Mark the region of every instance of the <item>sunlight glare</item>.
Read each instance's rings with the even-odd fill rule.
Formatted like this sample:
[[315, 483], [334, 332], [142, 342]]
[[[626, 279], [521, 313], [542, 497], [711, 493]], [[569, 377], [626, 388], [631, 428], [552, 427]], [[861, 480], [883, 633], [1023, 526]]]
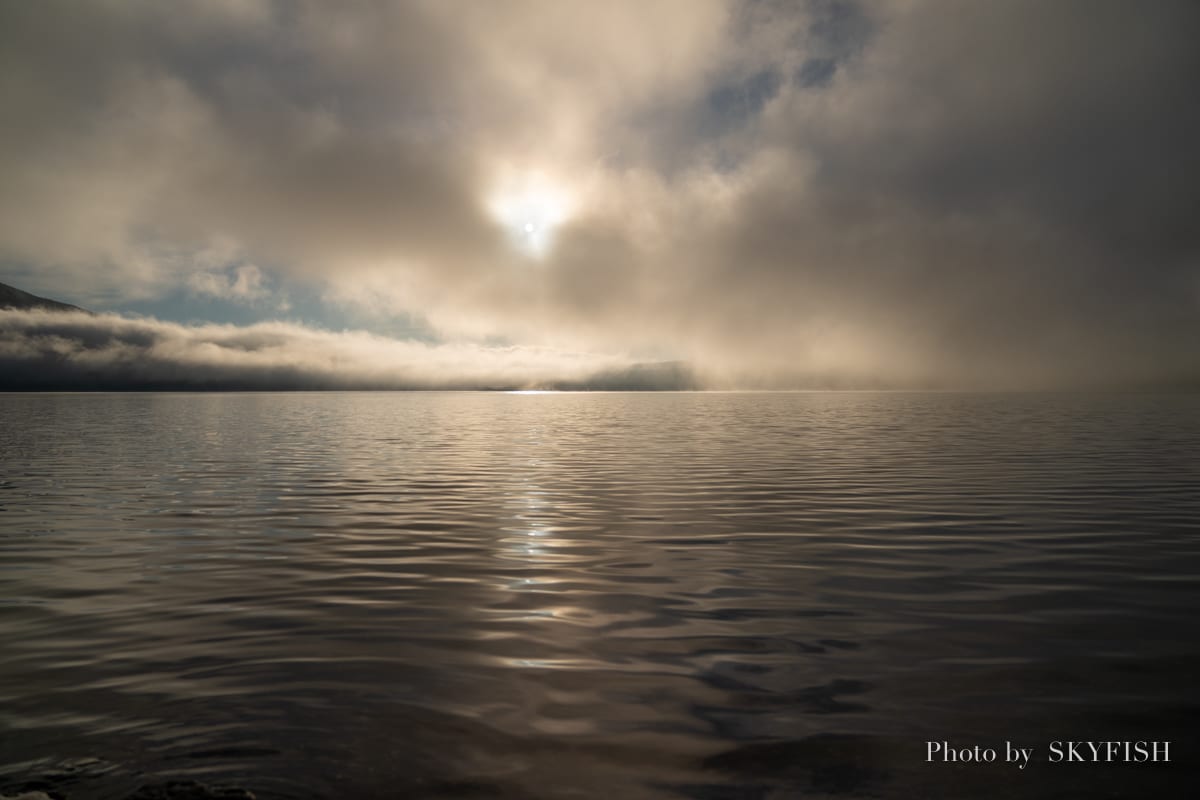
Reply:
[[566, 192], [541, 174], [529, 174], [503, 182], [488, 204], [491, 214], [506, 230], [517, 247], [529, 255], [540, 257], [547, 254], [553, 242], [553, 233], [570, 215], [571, 203]]

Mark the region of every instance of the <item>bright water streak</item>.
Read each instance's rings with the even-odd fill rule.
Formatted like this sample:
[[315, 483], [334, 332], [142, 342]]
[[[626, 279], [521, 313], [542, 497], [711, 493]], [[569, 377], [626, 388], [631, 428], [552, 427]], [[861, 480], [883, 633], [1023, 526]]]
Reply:
[[[0, 793], [37, 786], [74, 798], [124, 798], [141, 785], [184, 779], [249, 788], [261, 797], [790, 797], [802, 792], [910, 796], [959, 786], [965, 797], [985, 794], [1001, 772], [939, 772], [922, 763], [927, 739], [999, 746], [1006, 738], [1042, 746], [1051, 739], [1172, 739], [1195, 734], [1200, 551], [1200, 398], [1189, 396], [818, 394], [327, 394], [0, 395]], [[1120, 780], [1126, 773], [1090, 771], [1062, 779]]]

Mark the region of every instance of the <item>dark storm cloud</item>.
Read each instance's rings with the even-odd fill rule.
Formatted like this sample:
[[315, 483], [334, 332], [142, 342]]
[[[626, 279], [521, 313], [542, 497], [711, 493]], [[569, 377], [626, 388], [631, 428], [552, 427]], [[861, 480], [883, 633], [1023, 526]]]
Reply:
[[[178, 286], [271, 306], [262, 295], [293, 280], [315, 282], [337, 301], [421, 314], [446, 338], [490, 339], [693, 362], [710, 381], [757, 385], [1122, 385], [1195, 380], [1200, 371], [1200, 162], [1200, 105], [1191, 98], [1200, 69], [1200, 7], [1185, 2], [820, 2], [478, 3], [7, 3], [0, 12], [0, 91], [6, 122], [0, 131], [0, 258], [44, 295], [70, 285], [73, 299], [152, 296]], [[546, 174], [572, 206], [533, 250], [519, 246], [523, 220], [499, 219], [488, 210], [505, 175]]]
[[765, 139], [809, 159], [814, 168], [802, 182], [781, 170], [749, 192], [729, 255], [752, 253], [763, 284], [778, 286], [781, 279], [814, 296], [836, 316], [849, 316], [890, 336], [919, 336], [911, 351], [932, 355], [930, 367], [974, 371], [1000, 368], [1049, 380], [1056, 373], [1070, 379], [1196, 370], [1200, 229], [1193, 223], [1200, 206], [1200, 160], [1192, 143], [1200, 138], [1200, 106], [1188, 99], [1200, 68], [1200, 51], [1191, 45], [1200, 29], [1200, 12], [1194, 4], [1008, 3], [994, 4], [923, 4], [878, 8], [877, 37], [820, 93], [794, 93], [770, 120]]
[[1200, 8], [1191, 3], [1155, 2], [1136, 9], [1122, 2], [1044, 3], [1010, 1], [978, 8], [955, 5], [922, 6], [888, 21], [887, 33], [857, 65], [859, 73], [838, 92], [841, 108], [812, 121], [803, 108], [789, 121], [792, 144], [816, 150], [830, 183], [870, 186], [933, 213], [1012, 211], [1036, 217], [1096, 242], [1153, 256], [1159, 247], [1172, 251], [1195, 233], [1187, 222], [1200, 197], [1194, 177], [1200, 160], [1191, 144], [1200, 132], [1200, 107], [1193, 101], [1195, 75], [1200, 74], [1200, 52], [1193, 46], [1200, 27]]
[[[1200, 52], [1192, 44], [1200, 26], [1195, 4], [1019, 3], [994, 4], [917, 3], [868, 5], [861, 48], [844, 47], [817, 73], [811, 57], [798, 68], [801, 79], [771, 98], [740, 143], [742, 184], [730, 209], [692, 227], [694, 240], [677, 276], [693, 308], [704, 309], [712, 345], [734, 369], [747, 364], [805, 381], [833, 372], [900, 383], [919, 376], [931, 383], [1025, 385], [1140, 383], [1170, 376], [1193, 381], [1200, 372], [1200, 231], [1200, 162], [1192, 142], [1200, 139], [1200, 106], [1187, 98], [1200, 71]], [[788, 65], [787, 48], [774, 52], [779, 69]]]

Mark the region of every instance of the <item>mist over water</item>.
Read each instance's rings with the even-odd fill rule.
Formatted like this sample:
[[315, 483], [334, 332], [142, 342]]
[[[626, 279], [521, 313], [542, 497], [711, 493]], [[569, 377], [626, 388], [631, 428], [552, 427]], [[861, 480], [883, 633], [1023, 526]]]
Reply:
[[[810, 796], [1093, 796], [1098, 787], [1132, 797], [1194, 774], [1200, 587], [1200, 398], [1194, 395], [811, 393], [303, 393], [291, 394], [0, 394], [0, 794], [35, 788], [73, 798], [125, 798], [141, 787], [183, 779], [252, 791], [259, 797], [766, 798]], [[1050, 739], [1171, 740], [1179, 758], [1170, 765], [1046, 765]], [[1001, 747], [1006, 739], [1043, 751], [1023, 774], [1008, 765], [925, 764], [927, 739]]]

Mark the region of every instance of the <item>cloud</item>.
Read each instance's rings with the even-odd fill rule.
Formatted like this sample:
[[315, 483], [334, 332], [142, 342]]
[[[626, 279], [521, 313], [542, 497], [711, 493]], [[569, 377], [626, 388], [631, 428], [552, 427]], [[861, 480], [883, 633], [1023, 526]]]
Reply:
[[467, 344], [436, 345], [391, 339], [360, 331], [332, 332], [290, 323], [270, 322], [251, 325], [185, 325], [152, 319], [70, 312], [0, 310], [0, 389], [240, 389], [508, 389], [621, 386], [630, 381], [637, 388], [673, 388], [684, 376], [668, 371], [658, 383], [649, 365], [634, 365], [620, 356], [601, 356], [528, 347], [489, 347]]
[[197, 272], [191, 275], [188, 280], [189, 287], [198, 294], [242, 302], [253, 302], [269, 295], [265, 274], [256, 265], [241, 265], [229, 272], [209, 271]]
[[[1176, 382], [1200, 375], [1200, 155], [1200, 107], [1191, 98], [1200, 68], [1200, 11], [1193, 2], [1005, 2], [999, 3], [718, 0], [592, 3], [172, 3], [61, 4], [51, 1], [0, 8], [0, 175], [0, 264], [11, 264], [11, 280], [52, 296], [71, 286], [77, 303], [100, 297], [110, 306], [183, 288], [269, 308], [292, 284], [315, 284], [318, 295], [388, 313], [418, 316], [447, 342], [504, 341], [563, 351], [621, 352], [646, 360], [687, 359], [705, 374], [739, 385], [1078, 385]], [[535, 255], [514, 244], [512, 225], [489, 211], [508, 178], [537, 173], [571, 196], [571, 211]]]

